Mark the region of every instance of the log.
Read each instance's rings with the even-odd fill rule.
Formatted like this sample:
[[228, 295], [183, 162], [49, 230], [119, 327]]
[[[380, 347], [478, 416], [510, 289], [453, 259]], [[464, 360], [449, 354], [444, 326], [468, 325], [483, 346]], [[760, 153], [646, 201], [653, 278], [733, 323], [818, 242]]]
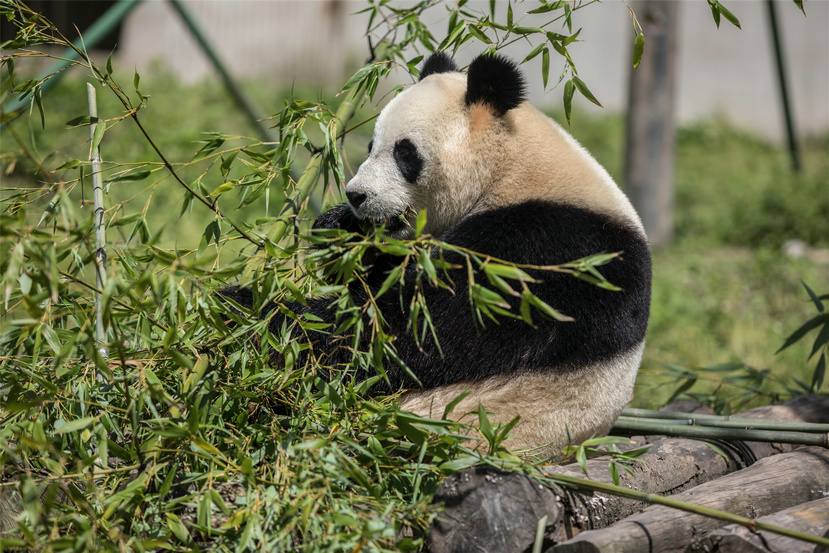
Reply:
[[[758, 460], [775, 454], [794, 451], [795, 445], [758, 442], [728, 442], [647, 436], [633, 438], [637, 446], [648, 444], [652, 447], [633, 467], [633, 475], [620, 469], [619, 485], [639, 491], [660, 495], [673, 495], [749, 466]], [[558, 542], [568, 540], [584, 530], [603, 528], [648, 506], [646, 502], [599, 493], [589, 494], [569, 489], [558, 491], [564, 510], [564, 519], [552, 539]], [[829, 420], [829, 396], [803, 395], [779, 404], [753, 409], [740, 413], [740, 417], [782, 420], [792, 422], [824, 422]], [[590, 479], [604, 483], [613, 483], [609, 468], [609, 458], [603, 456], [587, 460], [587, 474]], [[551, 466], [544, 469], [549, 474], [556, 473], [576, 477], [586, 477], [577, 463], [563, 466]], [[687, 412], [706, 411], [694, 402], [679, 400], [668, 405], [668, 410]], [[726, 457], [721, 456], [711, 445], [717, 447]]]
[[[707, 537], [688, 548], [687, 553], [695, 553], [699, 552], [714, 553], [811, 553], [817, 550], [814, 544], [761, 530], [755, 531], [739, 525], [729, 525], [711, 533]], [[829, 497], [825, 497], [771, 515], [760, 517], [759, 521], [813, 535], [826, 537], [829, 532]]]
[[[829, 449], [812, 446], [761, 460], [747, 468], [673, 496], [677, 500], [750, 518], [755, 518], [823, 497], [823, 491], [829, 490]], [[605, 529], [587, 531], [566, 542], [554, 546], [550, 553], [639, 553], [645, 551], [655, 551], [667, 553], [680, 552], [726, 524], [720, 520], [659, 505], [653, 505], [640, 513], [629, 517]]]
[[[539, 498], [538, 481], [528, 476], [515, 474], [513, 478], [524, 481], [499, 488], [487, 479], [487, 473], [479, 473], [482, 469], [470, 469], [447, 478], [436, 493], [435, 502], [444, 502], [445, 512], [430, 526], [429, 539], [431, 553], [446, 553], [460, 551], [521, 551], [533, 543], [538, 522], [544, 513], [548, 515], [545, 531], [545, 546], [565, 541], [585, 530], [603, 528], [647, 506], [644, 502], [598, 493], [592, 494], [551, 486], [543, 499]], [[764, 457], [795, 449], [789, 444], [773, 444], [753, 442], [713, 442], [727, 457], [722, 457], [703, 441], [672, 438], [653, 441], [650, 451], [639, 459], [643, 462], [634, 464], [634, 477], [620, 469], [620, 485], [645, 492], [662, 495], [675, 494], [745, 467]], [[740, 416], [804, 422], [823, 422], [829, 420], [829, 397], [807, 394], [780, 404], [745, 411]], [[612, 483], [607, 457], [597, 457], [586, 461], [590, 479], [605, 483]], [[538, 515], [527, 515], [510, 522], [509, 529], [503, 523], [503, 513], [513, 514], [501, 507], [507, 503], [525, 505]], [[563, 466], [549, 466], [546, 471], [578, 477], [585, 477], [577, 463]], [[688, 412], [699, 410], [698, 405], [676, 402], [668, 407]], [[482, 487], [478, 493], [458, 492], [457, 486], [460, 479], [466, 479], [467, 488]], [[486, 543], [499, 544], [508, 539], [521, 547], [499, 549], [495, 544], [487, 550]], [[549, 497], [553, 497], [558, 509], [557, 518], [553, 518], [548, 503]], [[485, 544], [481, 549], [466, 549], [464, 543]], [[637, 438], [638, 446], [655, 438]], [[503, 536], [507, 531], [511, 534], [509, 538]]]
[[[650, 450], [639, 458], [639, 462], [633, 464], [633, 474], [619, 469], [619, 485], [645, 493], [660, 495], [673, 495], [749, 466], [756, 456], [748, 445], [677, 438], [669, 438], [650, 444]], [[560, 491], [565, 514], [560, 533], [555, 536], [556, 541], [564, 541], [585, 530], [603, 528], [649, 506], [647, 502], [597, 492], [593, 495], [566, 488]], [[587, 461], [587, 477], [578, 465], [554, 466], [545, 467], [544, 471], [551, 475], [560, 474], [611, 484], [613, 480], [609, 470], [609, 458], [602, 456]], [[714, 444], [724, 456], [709, 446]]]
[[428, 551], [433, 552], [473, 553], [522, 551], [533, 543], [539, 521], [546, 516], [545, 533], [553, 533], [561, 518], [561, 512], [553, 491], [532, 478], [520, 473], [502, 471], [486, 467], [478, 467], [451, 475], [442, 483], [433, 500], [444, 504], [446, 510], [437, 516], [431, 525], [427, 539]]

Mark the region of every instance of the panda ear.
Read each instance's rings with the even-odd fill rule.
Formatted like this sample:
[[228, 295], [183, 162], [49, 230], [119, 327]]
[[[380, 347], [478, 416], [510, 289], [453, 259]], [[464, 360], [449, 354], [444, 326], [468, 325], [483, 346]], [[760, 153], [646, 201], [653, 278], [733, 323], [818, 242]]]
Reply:
[[433, 74], [457, 71], [457, 67], [452, 59], [444, 52], [439, 52], [429, 56], [426, 60], [420, 72], [420, 80], [422, 80], [429, 75]]
[[491, 106], [499, 117], [522, 103], [525, 98], [525, 84], [523, 75], [514, 62], [501, 56], [482, 55], [474, 59], [468, 68], [467, 87], [465, 102], [467, 106], [477, 103], [483, 103]]

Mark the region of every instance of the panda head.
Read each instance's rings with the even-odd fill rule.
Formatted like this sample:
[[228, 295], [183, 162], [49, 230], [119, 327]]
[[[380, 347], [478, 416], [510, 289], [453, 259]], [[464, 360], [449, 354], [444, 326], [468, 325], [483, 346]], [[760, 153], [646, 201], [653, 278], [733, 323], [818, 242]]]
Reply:
[[480, 56], [471, 63], [466, 75], [459, 72], [451, 59], [444, 53], [429, 56], [422, 69], [420, 81], [393, 99], [382, 111], [376, 124], [373, 138], [369, 145], [369, 156], [346, 187], [346, 195], [356, 217], [376, 225], [385, 224], [387, 233], [394, 238], [411, 238], [414, 219], [423, 208], [427, 211], [426, 233], [438, 236], [474, 209], [497, 177], [498, 158], [503, 155], [500, 140], [510, 130], [506, 114], [524, 101], [524, 79], [514, 63], [498, 56]]

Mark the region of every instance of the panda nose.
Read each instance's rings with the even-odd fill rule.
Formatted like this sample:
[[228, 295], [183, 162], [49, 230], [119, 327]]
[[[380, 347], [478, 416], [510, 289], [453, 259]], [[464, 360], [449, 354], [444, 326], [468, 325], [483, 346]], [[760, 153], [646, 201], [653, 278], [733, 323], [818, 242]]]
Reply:
[[351, 191], [347, 191], [346, 195], [349, 202], [355, 209], [358, 209], [366, 199], [366, 194], [359, 192]]

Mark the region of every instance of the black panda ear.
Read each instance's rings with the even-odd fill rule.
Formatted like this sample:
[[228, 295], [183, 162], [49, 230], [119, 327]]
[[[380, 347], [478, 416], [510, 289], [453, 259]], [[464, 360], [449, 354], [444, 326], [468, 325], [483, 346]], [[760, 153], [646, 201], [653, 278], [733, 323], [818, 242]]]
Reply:
[[525, 100], [525, 83], [523, 75], [514, 62], [506, 58], [498, 56], [481, 55], [474, 59], [468, 68], [467, 87], [465, 101], [467, 106], [477, 103], [485, 103], [494, 109], [497, 116], [502, 116], [508, 111], [520, 105]]
[[452, 59], [444, 52], [439, 52], [429, 56], [426, 60], [420, 72], [420, 80], [422, 80], [429, 75], [433, 74], [457, 71], [457, 67]]

